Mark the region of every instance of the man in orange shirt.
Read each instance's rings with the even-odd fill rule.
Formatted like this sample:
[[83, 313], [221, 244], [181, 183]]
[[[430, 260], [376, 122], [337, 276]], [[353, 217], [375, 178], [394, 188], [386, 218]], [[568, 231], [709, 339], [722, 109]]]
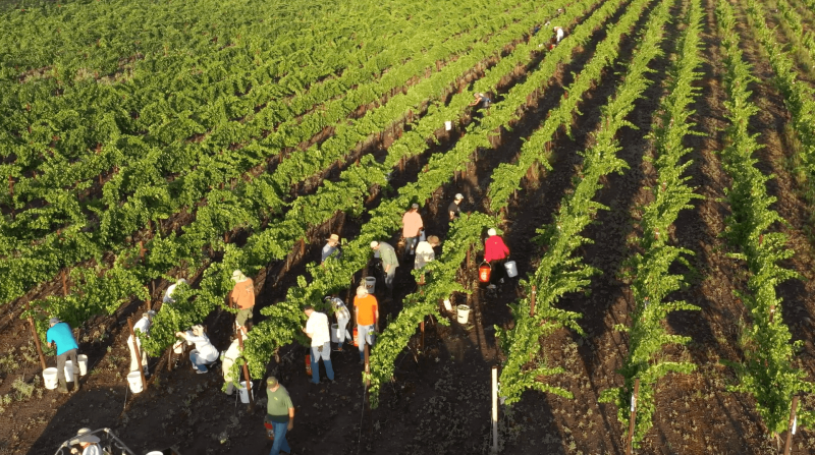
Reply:
[[405, 213], [402, 218], [403, 230], [403, 236], [406, 243], [403, 258], [407, 259], [409, 255], [414, 255], [415, 249], [416, 246], [423, 227], [423, 221], [418, 211], [419, 207], [419, 204], [413, 203], [410, 210]]
[[360, 353], [360, 364], [364, 364], [364, 349], [366, 341], [369, 345], [373, 345], [373, 334], [377, 331], [379, 318], [378, 303], [376, 297], [369, 294], [366, 287], [363, 285], [357, 288], [354, 304], [357, 328], [357, 342]]
[[255, 297], [253, 280], [247, 277], [239, 270], [233, 271], [232, 280], [236, 283], [230, 294], [230, 307], [239, 309], [235, 322], [238, 327], [243, 327], [247, 329], [246, 324], [253, 318], [253, 308], [255, 304]]

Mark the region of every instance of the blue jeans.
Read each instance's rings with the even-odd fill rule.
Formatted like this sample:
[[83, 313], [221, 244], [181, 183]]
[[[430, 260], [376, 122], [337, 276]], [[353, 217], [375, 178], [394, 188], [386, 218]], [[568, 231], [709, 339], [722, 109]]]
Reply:
[[318, 362], [321, 358], [325, 366], [327, 376], [329, 380], [334, 381], [334, 373], [330, 357], [331, 348], [330, 341], [318, 347], [312, 346], [311, 349], [311, 358], [312, 380], [314, 384], [319, 384], [319, 366]]
[[273, 427], [275, 438], [270, 454], [271, 455], [279, 455], [281, 450], [288, 453], [291, 453], [291, 449], [286, 439], [286, 434], [288, 430], [288, 422], [284, 422], [280, 423], [276, 422], [273, 422]]
[[372, 346], [375, 340], [375, 325], [358, 325], [357, 342], [359, 348], [360, 358], [362, 360], [364, 360], [364, 351], [366, 343]]

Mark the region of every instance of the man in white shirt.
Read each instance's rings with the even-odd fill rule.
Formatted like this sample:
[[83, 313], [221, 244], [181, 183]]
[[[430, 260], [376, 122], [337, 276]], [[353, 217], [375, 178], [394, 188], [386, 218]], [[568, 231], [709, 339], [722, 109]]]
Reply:
[[430, 235], [427, 240], [419, 243], [416, 250], [414, 266], [415, 269], [422, 269], [426, 264], [435, 260], [435, 255], [434, 248], [441, 244], [438, 236]]
[[133, 329], [137, 336], [136, 342], [134, 347], [133, 336], [128, 336], [127, 343], [131, 356], [130, 372], [135, 372], [139, 370], [139, 359], [136, 353], [135, 346], [138, 346], [139, 352], [145, 375], [149, 375], [148, 368], [148, 357], [145, 349], [143, 349], [139, 332], [143, 338], [149, 336], [150, 329], [152, 325], [152, 319], [156, 312], [151, 310], [144, 313], [140, 319], [134, 325]]
[[334, 373], [331, 362], [330, 357], [331, 348], [330, 343], [329, 320], [326, 314], [314, 311], [312, 306], [308, 305], [304, 307], [304, 312], [308, 318], [306, 326], [303, 330], [307, 336], [311, 338], [311, 359], [312, 383], [319, 384], [319, 365], [318, 361], [322, 359], [325, 366], [327, 378], [332, 382], [334, 381]]
[[176, 302], [173, 298], [173, 294], [176, 289], [178, 285], [183, 284], [181, 283], [187, 284], [187, 280], [182, 278], [178, 280], [177, 279], [176, 283], [169, 286], [166, 291], [163, 298], [163, 303], [167, 304], [167, 303], [171, 304]]

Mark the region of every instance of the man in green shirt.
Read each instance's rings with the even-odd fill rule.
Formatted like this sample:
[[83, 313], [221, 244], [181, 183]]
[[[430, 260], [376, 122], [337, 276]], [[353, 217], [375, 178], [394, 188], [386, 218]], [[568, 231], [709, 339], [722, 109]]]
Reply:
[[291, 449], [287, 442], [285, 437], [287, 432], [293, 429], [294, 407], [286, 388], [279, 384], [278, 380], [273, 375], [267, 379], [267, 415], [266, 419], [272, 423], [275, 438], [270, 455], [279, 455], [281, 451], [287, 453], [291, 453]]
[[370, 245], [375, 254], [377, 251], [382, 262], [383, 270], [385, 274], [385, 285], [388, 291], [388, 297], [392, 298], [394, 285], [394, 281], [396, 270], [399, 264], [394, 248], [392, 246], [385, 242], [372, 241]]

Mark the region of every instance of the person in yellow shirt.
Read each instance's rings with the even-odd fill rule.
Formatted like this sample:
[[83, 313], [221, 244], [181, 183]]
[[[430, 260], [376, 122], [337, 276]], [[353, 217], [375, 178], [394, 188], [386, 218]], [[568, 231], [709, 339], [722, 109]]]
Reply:
[[368, 293], [367, 289], [364, 285], [357, 288], [354, 304], [358, 332], [357, 339], [360, 355], [360, 364], [364, 364], [364, 349], [366, 341], [371, 346], [374, 342], [373, 334], [377, 331], [379, 318], [378, 303], [376, 297]]

